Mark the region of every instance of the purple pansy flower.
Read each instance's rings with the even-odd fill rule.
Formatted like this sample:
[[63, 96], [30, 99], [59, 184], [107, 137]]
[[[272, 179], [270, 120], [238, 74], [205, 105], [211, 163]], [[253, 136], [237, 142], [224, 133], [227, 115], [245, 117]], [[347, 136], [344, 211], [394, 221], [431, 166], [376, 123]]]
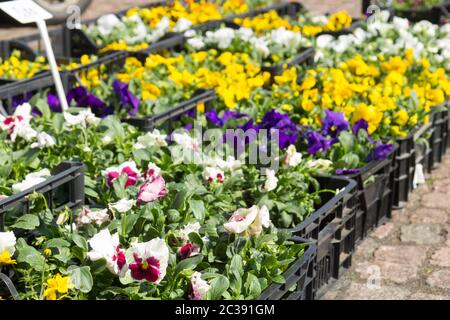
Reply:
[[362, 171], [361, 170], [356, 168], [357, 169], [336, 169], [336, 174], [339, 175], [349, 175], [358, 174]]
[[323, 120], [322, 128], [323, 134], [323, 135], [327, 136], [328, 135], [334, 138], [336, 138], [339, 134], [341, 132], [349, 129], [349, 123], [345, 120], [344, 113], [340, 112], [334, 112], [330, 110], [325, 110], [326, 116]]
[[230, 110], [225, 111], [222, 117], [220, 117], [215, 109], [213, 109], [205, 113], [205, 115], [210, 122], [216, 126], [221, 128], [228, 120], [232, 118], [235, 119], [239, 119], [247, 116], [247, 114], [238, 113], [238, 112]]
[[124, 83], [116, 79], [113, 83], [113, 88], [116, 93], [120, 98], [122, 107], [123, 106], [131, 106], [131, 110], [127, 113], [131, 116], [135, 116], [137, 113], [139, 109], [139, 100], [136, 96], [132, 94], [127, 83]]
[[47, 102], [49, 106], [50, 109], [54, 112], [58, 113], [62, 112], [62, 110], [59, 98], [56, 95], [49, 93], [47, 97]]
[[29, 92], [24, 95], [16, 96], [12, 98], [12, 108], [14, 109], [19, 106], [30, 101], [33, 96], [33, 92]]
[[324, 152], [325, 152], [329, 149], [332, 144], [331, 140], [326, 138], [319, 133], [317, 132], [311, 131], [306, 134], [306, 137], [308, 141], [308, 150], [307, 150], [309, 154], [314, 155], [318, 152], [322, 150]]
[[277, 129], [279, 136], [279, 147], [282, 149], [289, 147], [289, 145], [295, 144], [297, 141], [298, 129], [296, 124], [292, 121], [288, 115], [279, 113], [274, 110], [270, 110], [272, 111], [267, 112], [263, 118], [262, 117], [260, 128], [269, 130], [271, 134]]
[[354, 135], [357, 135], [359, 131], [359, 130], [363, 130], [367, 132], [368, 132], [368, 123], [365, 119], [361, 119], [354, 123], [354, 124], [352, 128], [352, 131]]
[[[94, 95], [88, 92], [86, 88], [82, 86], [80, 86], [70, 90], [67, 95], [67, 101], [69, 105], [74, 99], [78, 107], [83, 107], [90, 108], [94, 113], [96, 115], [103, 118], [108, 115], [113, 114], [114, 111], [112, 107], [108, 106], [100, 99]], [[57, 99], [56, 95], [55, 97], [51, 99]]]
[[384, 144], [380, 142], [378, 142], [375, 146], [375, 148], [369, 156], [367, 162], [374, 161], [372, 160], [378, 161], [386, 159], [392, 151], [393, 149], [393, 145], [391, 144]]

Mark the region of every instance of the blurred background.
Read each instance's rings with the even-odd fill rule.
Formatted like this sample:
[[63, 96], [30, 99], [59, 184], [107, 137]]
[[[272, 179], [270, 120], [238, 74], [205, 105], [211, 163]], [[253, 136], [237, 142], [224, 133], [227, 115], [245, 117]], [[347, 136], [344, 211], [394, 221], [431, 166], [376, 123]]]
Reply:
[[[356, 17], [360, 16], [361, 8], [361, 0], [323, 0], [319, 1], [315, 0], [303, 0], [295, 2], [300, 2], [309, 10], [315, 13], [329, 13], [341, 10], [345, 10], [353, 16]], [[88, 19], [97, 17], [107, 13], [113, 13], [133, 6], [144, 5], [153, 1], [149, 0], [92, 0], [90, 4], [81, 16], [82, 19]], [[32, 27], [11, 26], [3, 17], [0, 22], [0, 40], [10, 39], [36, 32], [36, 29]], [[87, 5], [89, 1], [85, 0], [64, 0], [68, 3], [79, 3], [83, 6]], [[44, 6], [48, 3], [53, 3], [61, 0], [35, 0]], [[65, 6], [61, 6], [61, 10], [65, 10]]]

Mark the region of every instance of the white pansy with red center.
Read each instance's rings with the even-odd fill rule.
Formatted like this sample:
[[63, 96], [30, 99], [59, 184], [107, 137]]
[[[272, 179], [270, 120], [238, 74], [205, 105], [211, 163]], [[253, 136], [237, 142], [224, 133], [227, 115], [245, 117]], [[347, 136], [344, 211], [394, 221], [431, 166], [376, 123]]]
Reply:
[[28, 141], [36, 137], [38, 133], [30, 126], [31, 114], [32, 109], [30, 104], [26, 103], [17, 107], [13, 115], [6, 117], [0, 115], [0, 130], [8, 132], [10, 140], [14, 142], [18, 136]]
[[110, 272], [116, 274], [120, 276], [124, 276], [127, 270], [126, 258], [124, 250], [120, 249], [119, 237], [117, 233], [111, 235], [108, 229], [104, 229], [98, 233], [91, 239], [88, 242], [92, 249], [91, 251], [87, 253], [88, 258], [92, 261], [96, 261], [102, 259], [106, 259], [106, 266]]
[[204, 169], [203, 174], [203, 178], [207, 181], [211, 183], [223, 183], [224, 181], [225, 176], [223, 171], [219, 169], [211, 167], [208, 167]]
[[161, 171], [161, 169], [155, 164], [151, 162], [148, 165], [147, 174], [146, 172], [146, 177], [147, 179], [151, 179], [156, 177], [160, 175]]
[[94, 223], [98, 225], [101, 225], [106, 222], [110, 221], [110, 217], [107, 209], [99, 210], [92, 210], [88, 207], [84, 207], [78, 216], [76, 220], [77, 225], [85, 225]]
[[299, 165], [301, 163], [302, 159], [302, 154], [298, 152], [297, 151], [295, 145], [290, 145], [287, 150], [286, 153], [284, 164], [287, 167], [295, 167]]
[[121, 200], [115, 203], [109, 205], [109, 207], [111, 210], [115, 210], [120, 213], [125, 213], [129, 211], [136, 205], [136, 201], [135, 200], [121, 199]]
[[265, 192], [269, 192], [274, 190], [277, 188], [278, 184], [278, 178], [277, 178], [274, 170], [267, 169], [266, 172], [266, 180], [265, 184], [263, 188]]
[[151, 178], [140, 187], [138, 195], [138, 203], [146, 203], [155, 201], [167, 195], [167, 191], [165, 181], [161, 175]]
[[127, 180], [124, 187], [135, 186], [140, 176], [140, 174], [134, 161], [129, 161], [124, 163], [117, 167], [111, 167], [102, 172], [106, 179], [108, 186], [112, 186], [112, 183], [117, 179], [123, 174], [127, 175]]
[[190, 136], [187, 132], [179, 133], [180, 132], [176, 133], [173, 133], [172, 136], [173, 141], [177, 144], [183, 147], [184, 149], [191, 150], [197, 153], [200, 152], [200, 146], [198, 141]]
[[187, 243], [178, 249], [178, 254], [180, 255], [181, 259], [185, 259], [196, 256], [200, 254], [200, 247], [199, 245], [195, 243], [187, 242]]
[[133, 244], [131, 249], [134, 262], [129, 264], [130, 274], [133, 279], [137, 281], [146, 281], [154, 283], [159, 283], [165, 276], [169, 258], [169, 250], [164, 240], [159, 238], [155, 238], [148, 242]]
[[202, 300], [206, 299], [207, 294], [210, 289], [210, 286], [207, 281], [206, 281], [201, 278], [202, 274], [199, 272], [194, 272], [194, 274], [190, 277], [191, 283], [190, 291], [189, 296], [188, 296], [190, 300]]
[[228, 222], [224, 224], [224, 228], [231, 233], [243, 235], [247, 232], [251, 236], [255, 235], [257, 236], [261, 234], [263, 228], [268, 228], [271, 222], [269, 212], [266, 206], [260, 208], [257, 206], [253, 206], [248, 209], [242, 208], [237, 210], [231, 217]]

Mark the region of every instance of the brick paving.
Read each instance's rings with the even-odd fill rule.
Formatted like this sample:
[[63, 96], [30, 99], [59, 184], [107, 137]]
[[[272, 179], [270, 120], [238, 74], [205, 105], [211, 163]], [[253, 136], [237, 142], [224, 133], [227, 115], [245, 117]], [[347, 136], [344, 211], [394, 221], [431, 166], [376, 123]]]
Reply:
[[408, 204], [401, 210], [394, 211], [392, 220], [376, 229], [373, 233], [358, 246], [353, 258], [353, 264], [349, 271], [340, 278], [321, 299], [353, 299], [360, 300], [383, 299], [442, 300], [450, 300], [450, 166], [450, 154], [447, 155], [439, 168], [433, 171], [426, 183], [414, 191]]

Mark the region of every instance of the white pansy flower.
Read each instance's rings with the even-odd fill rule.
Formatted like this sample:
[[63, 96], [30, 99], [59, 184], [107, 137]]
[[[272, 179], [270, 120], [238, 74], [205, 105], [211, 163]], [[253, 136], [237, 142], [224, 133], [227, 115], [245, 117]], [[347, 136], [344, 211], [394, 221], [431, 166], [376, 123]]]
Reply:
[[101, 16], [97, 21], [97, 28], [101, 35], [103, 36], [107, 36], [111, 34], [115, 27], [122, 25], [122, 21], [114, 14], [106, 14], [108, 15]]
[[149, 281], [147, 282], [158, 283], [165, 277], [169, 259], [169, 250], [164, 240], [159, 238], [155, 238], [148, 242], [144, 243], [136, 243], [131, 246], [133, 261], [129, 264], [130, 276], [135, 280], [140, 282]]
[[201, 278], [202, 274], [198, 271], [194, 272], [190, 278], [191, 284], [191, 291], [189, 294], [189, 299], [192, 300], [205, 300], [207, 296], [208, 291], [210, 290], [210, 286], [207, 281], [206, 281]]
[[189, 45], [195, 49], [195, 50], [199, 50], [204, 48], [205, 45], [202, 39], [201, 38], [197, 38], [195, 37], [196, 38], [191, 38], [187, 40], [188, 45]]
[[291, 167], [295, 167], [299, 165], [301, 163], [302, 159], [302, 154], [298, 152], [297, 151], [295, 145], [290, 145], [287, 150], [286, 152], [285, 163], [284, 161], [285, 166]]
[[134, 144], [134, 149], [143, 149], [154, 146], [161, 147], [167, 146], [167, 141], [166, 143], [167, 135], [163, 134], [161, 134], [159, 130], [157, 129], [156, 129], [152, 131], [154, 132], [148, 132], [148, 133], [137, 138], [137, 141], [135, 145]]
[[196, 222], [197, 223], [190, 223], [186, 225], [179, 231], [180, 237], [181, 237], [183, 241], [187, 241], [190, 238], [188, 237], [190, 233], [199, 233], [201, 227], [200, 223]]
[[182, 32], [187, 30], [192, 26], [192, 22], [189, 20], [185, 18], [180, 18], [177, 22], [173, 30], [175, 32]]
[[263, 188], [265, 192], [269, 192], [274, 190], [277, 188], [278, 184], [278, 178], [277, 178], [274, 170], [268, 169], [266, 171], [266, 180]]
[[135, 200], [121, 199], [121, 200], [115, 203], [111, 204], [109, 204], [109, 208], [112, 210], [115, 210], [120, 213], [125, 213], [129, 211], [136, 205], [136, 201]]
[[108, 270], [112, 273], [123, 277], [127, 270], [126, 258], [125, 253], [120, 247], [119, 238], [118, 233], [111, 235], [108, 229], [104, 229], [98, 233], [91, 239], [88, 242], [92, 249], [92, 250], [87, 253], [88, 258], [92, 261], [96, 261], [102, 259], [106, 259], [106, 266]]
[[6, 251], [11, 257], [15, 252], [16, 238], [13, 232], [0, 232], [0, 255]]
[[261, 209], [257, 206], [252, 207], [248, 209], [241, 208], [237, 210], [231, 217], [228, 222], [224, 224], [224, 227], [228, 232], [238, 234], [242, 234], [247, 231], [250, 236], [254, 235], [259, 236], [264, 228], [268, 228], [271, 224], [269, 211], [265, 205]]
[[41, 132], [37, 134], [37, 142], [33, 143], [31, 146], [31, 148], [40, 148], [51, 147], [55, 145], [56, 144], [55, 139], [51, 136], [44, 132]]
[[24, 191], [29, 189], [41, 183], [46, 181], [46, 177], [47, 179], [51, 174], [49, 170], [47, 169], [43, 169], [43, 170], [33, 173], [28, 174], [22, 182], [14, 184], [12, 187], [13, 192], [16, 193]]

